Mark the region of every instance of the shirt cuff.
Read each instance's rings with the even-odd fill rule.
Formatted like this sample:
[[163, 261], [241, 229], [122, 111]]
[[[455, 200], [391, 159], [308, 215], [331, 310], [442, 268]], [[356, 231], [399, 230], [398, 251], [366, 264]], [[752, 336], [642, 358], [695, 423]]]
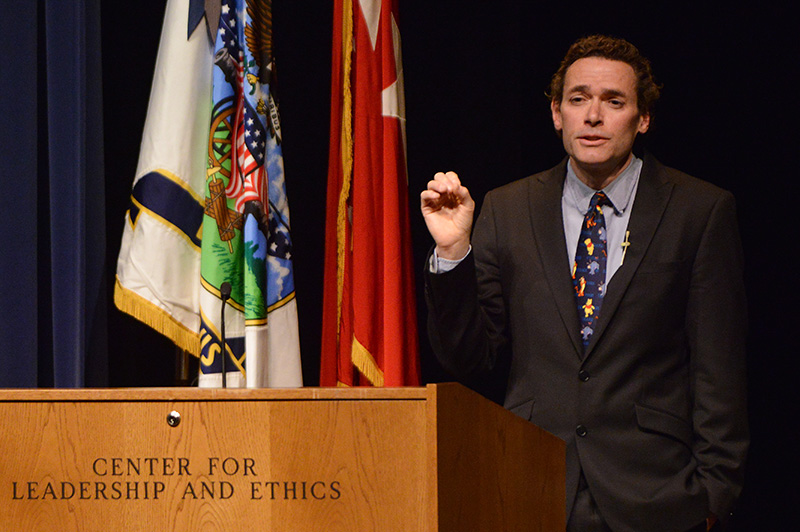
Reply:
[[467, 257], [471, 251], [472, 247], [470, 245], [466, 254], [461, 259], [455, 260], [440, 258], [438, 256], [435, 249], [434, 249], [429, 261], [429, 272], [433, 274], [439, 274], [451, 271]]

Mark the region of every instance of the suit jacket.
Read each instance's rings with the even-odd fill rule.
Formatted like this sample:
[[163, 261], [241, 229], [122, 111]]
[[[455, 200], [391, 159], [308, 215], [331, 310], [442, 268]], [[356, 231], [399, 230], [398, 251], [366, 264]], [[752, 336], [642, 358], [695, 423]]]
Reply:
[[684, 531], [705, 518], [709, 511], [727, 517], [740, 491], [748, 442], [744, 359], [746, 322], [741, 249], [732, 194], [663, 165], [646, 155], [629, 223], [630, 243], [624, 262], [609, 282], [595, 332], [584, 353], [567, 249], [562, 224], [561, 199], [567, 161], [550, 170], [506, 185], [487, 194], [472, 236], [473, 252], [451, 272], [425, 275], [429, 336], [436, 355], [447, 370], [465, 380], [494, 368], [502, 358], [509, 363], [505, 407], [567, 441], [567, 515], [571, 509], [581, 468], [602, 515], [615, 531]]

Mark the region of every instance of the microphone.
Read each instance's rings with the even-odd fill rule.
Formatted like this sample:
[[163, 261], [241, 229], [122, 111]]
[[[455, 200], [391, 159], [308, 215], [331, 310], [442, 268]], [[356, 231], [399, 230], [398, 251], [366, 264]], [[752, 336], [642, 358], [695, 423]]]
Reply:
[[231, 297], [231, 286], [229, 282], [225, 281], [220, 285], [221, 309], [221, 318], [220, 322], [221, 340], [221, 349], [222, 357], [221, 361], [222, 365], [222, 387], [227, 388], [226, 375], [227, 351], [225, 329], [225, 308], [227, 300]]

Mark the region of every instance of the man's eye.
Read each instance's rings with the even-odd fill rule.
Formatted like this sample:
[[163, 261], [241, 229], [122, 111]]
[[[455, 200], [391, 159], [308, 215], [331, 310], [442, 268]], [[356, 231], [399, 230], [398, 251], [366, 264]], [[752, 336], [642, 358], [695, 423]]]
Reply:
[[572, 96], [569, 101], [574, 104], [578, 104], [586, 100], [585, 99], [585, 98], [581, 96]]
[[621, 100], [615, 99], [611, 99], [610, 101], [609, 99], [609, 104], [613, 107], [622, 107], [624, 104], [625, 103]]

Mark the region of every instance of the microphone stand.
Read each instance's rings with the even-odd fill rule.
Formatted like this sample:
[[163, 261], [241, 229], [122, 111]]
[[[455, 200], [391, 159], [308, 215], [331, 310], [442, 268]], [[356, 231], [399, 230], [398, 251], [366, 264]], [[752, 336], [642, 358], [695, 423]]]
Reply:
[[221, 304], [221, 332], [221, 347], [222, 357], [221, 361], [222, 365], [222, 388], [226, 388], [227, 386], [226, 376], [227, 352], [225, 326], [225, 309], [227, 300], [230, 298], [231, 292], [231, 285], [228, 281], [222, 283], [220, 288]]

